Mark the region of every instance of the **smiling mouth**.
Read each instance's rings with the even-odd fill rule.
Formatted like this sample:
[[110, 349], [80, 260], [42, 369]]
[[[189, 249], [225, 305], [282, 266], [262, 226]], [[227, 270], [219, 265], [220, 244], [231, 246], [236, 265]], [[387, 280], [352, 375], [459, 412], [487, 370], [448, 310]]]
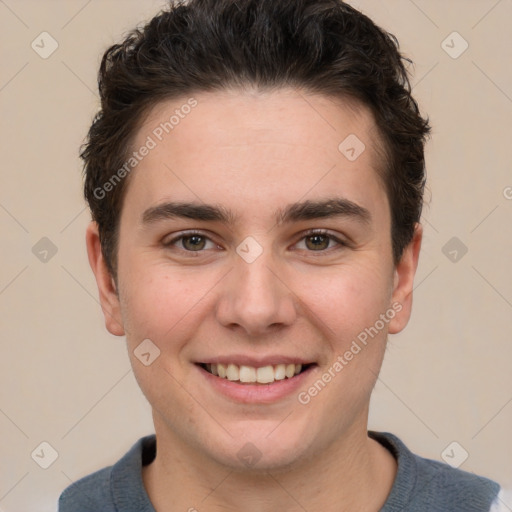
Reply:
[[303, 365], [301, 364], [284, 364], [269, 365], [257, 368], [252, 366], [236, 365], [231, 363], [227, 364], [213, 364], [200, 363], [199, 366], [209, 373], [222, 379], [243, 384], [272, 384], [274, 382], [292, 378], [307, 371], [316, 364], [313, 363]]

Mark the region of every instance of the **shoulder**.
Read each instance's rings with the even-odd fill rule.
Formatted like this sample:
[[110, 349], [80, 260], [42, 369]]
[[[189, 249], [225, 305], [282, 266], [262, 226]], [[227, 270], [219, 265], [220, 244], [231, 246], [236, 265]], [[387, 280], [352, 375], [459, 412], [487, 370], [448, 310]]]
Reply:
[[489, 512], [493, 503], [497, 498], [500, 488], [499, 484], [484, 477], [452, 467], [448, 464], [426, 458], [413, 454], [400, 439], [390, 433], [379, 433], [371, 432], [370, 436], [385, 446], [397, 459], [398, 469], [394, 485], [383, 512], [399, 510], [399, 505], [412, 512], [426, 510], [433, 512], [450, 510], [452, 512]]
[[119, 510], [140, 512], [153, 511], [142, 482], [142, 466], [151, 461], [155, 454], [156, 446], [155, 435], [141, 438], [115, 465], [102, 469], [79, 480], [64, 490], [59, 500], [59, 512], [115, 512]]
[[70, 485], [61, 495], [59, 501], [59, 512], [95, 512], [100, 509], [103, 512], [115, 512], [115, 511], [110, 483], [112, 466], [110, 466], [87, 476]]
[[417, 456], [418, 463], [418, 471], [419, 481], [423, 483], [425, 487], [421, 492], [431, 499], [435, 498], [445, 506], [451, 506], [466, 511], [489, 511], [492, 504], [496, 499], [500, 490], [499, 484], [487, 478], [469, 472], [454, 468], [446, 464]]
[[425, 478], [432, 477], [432, 485], [440, 486], [448, 491], [453, 490], [459, 490], [464, 491], [469, 488], [495, 491], [495, 495], [499, 490], [499, 485], [491, 480], [482, 476], [453, 467], [446, 463], [435, 460], [425, 458], [414, 454], [418, 468], [418, 476]]

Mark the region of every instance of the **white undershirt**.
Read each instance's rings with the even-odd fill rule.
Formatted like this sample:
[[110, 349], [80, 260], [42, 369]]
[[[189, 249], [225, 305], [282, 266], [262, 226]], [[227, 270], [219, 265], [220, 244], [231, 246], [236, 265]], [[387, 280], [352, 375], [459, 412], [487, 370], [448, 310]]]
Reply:
[[489, 512], [512, 512], [512, 490], [505, 490], [501, 489]]

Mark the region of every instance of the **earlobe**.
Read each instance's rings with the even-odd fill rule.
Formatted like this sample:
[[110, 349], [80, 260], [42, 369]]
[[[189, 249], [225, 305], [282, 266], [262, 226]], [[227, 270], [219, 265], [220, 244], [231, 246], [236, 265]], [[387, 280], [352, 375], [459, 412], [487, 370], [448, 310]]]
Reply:
[[118, 293], [115, 281], [108, 268], [102, 253], [97, 223], [92, 221], [87, 228], [86, 233], [86, 241], [89, 263], [94, 274], [98, 288], [100, 301], [105, 320], [106, 327], [111, 334], [118, 336], [123, 336], [125, 332], [123, 325]]
[[392, 298], [392, 304], [400, 304], [401, 307], [396, 315], [389, 323], [389, 327], [388, 331], [391, 335], [397, 333], [404, 329], [408, 322], [411, 314], [412, 307], [413, 289], [414, 279], [418, 263], [422, 239], [423, 231], [421, 224], [416, 223], [413, 238], [404, 250], [400, 261], [396, 266], [394, 273], [394, 282]]

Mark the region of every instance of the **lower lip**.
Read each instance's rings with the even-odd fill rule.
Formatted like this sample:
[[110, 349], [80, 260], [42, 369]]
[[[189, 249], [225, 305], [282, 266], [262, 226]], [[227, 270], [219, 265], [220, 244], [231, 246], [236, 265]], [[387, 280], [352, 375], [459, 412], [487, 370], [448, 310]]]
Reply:
[[196, 365], [199, 371], [214, 390], [238, 403], [255, 404], [268, 404], [276, 402], [298, 391], [301, 387], [305, 385], [305, 381], [317, 365], [312, 365], [299, 374], [291, 378], [287, 378], [267, 384], [243, 384], [213, 375], [199, 365]]

